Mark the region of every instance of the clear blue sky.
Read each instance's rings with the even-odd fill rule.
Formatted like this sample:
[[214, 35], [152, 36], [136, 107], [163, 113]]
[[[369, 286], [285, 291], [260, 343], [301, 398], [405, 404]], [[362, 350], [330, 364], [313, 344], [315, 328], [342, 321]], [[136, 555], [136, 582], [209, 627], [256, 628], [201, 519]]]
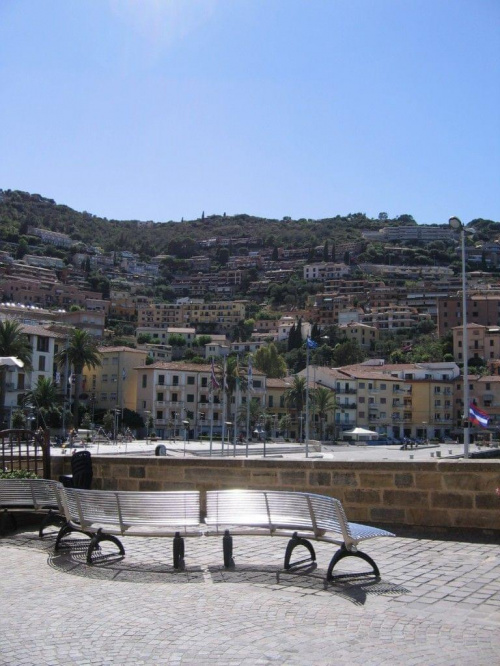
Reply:
[[0, 0], [0, 188], [36, 192], [72, 207], [110, 218], [164, 221], [220, 213], [246, 213], [269, 217], [319, 218], [352, 212], [410, 214], [420, 223], [443, 223], [456, 214], [466, 223], [477, 216], [500, 221], [500, 0]]

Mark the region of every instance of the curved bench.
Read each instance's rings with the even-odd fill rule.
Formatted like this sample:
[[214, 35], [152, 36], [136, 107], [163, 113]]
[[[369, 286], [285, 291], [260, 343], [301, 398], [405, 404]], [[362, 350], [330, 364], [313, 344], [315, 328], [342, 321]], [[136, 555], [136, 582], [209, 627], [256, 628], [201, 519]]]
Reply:
[[17, 521], [13, 512], [26, 512], [45, 515], [39, 531], [39, 536], [43, 538], [43, 531], [49, 524], [59, 524], [64, 521], [64, 510], [62, 506], [59, 491], [62, 486], [55, 481], [43, 479], [0, 479], [0, 499], [1, 523], [0, 532], [3, 533], [8, 520], [14, 530], [17, 526]]
[[[327, 542], [340, 546], [330, 561], [327, 573], [327, 580], [359, 574], [339, 574], [333, 577], [333, 569], [339, 561], [348, 556], [357, 557], [367, 562], [372, 568], [371, 575], [380, 576], [379, 570], [373, 559], [366, 554], [358, 550], [358, 544], [366, 539], [394, 536], [391, 532], [348, 521], [340, 501], [331, 497], [308, 493], [283, 491], [233, 490], [207, 491], [207, 515], [205, 521], [208, 527], [208, 535], [223, 535], [223, 548], [224, 564], [227, 569], [234, 565], [232, 553], [232, 534], [281, 536], [289, 538], [284, 559], [284, 569], [289, 570], [302, 565], [307, 562], [316, 562], [316, 556], [311, 540]], [[291, 564], [291, 557], [294, 550], [299, 545], [305, 547], [309, 552], [309, 558]]]
[[122, 556], [126, 552], [117, 536], [173, 537], [173, 564], [175, 569], [184, 569], [184, 536], [198, 536], [200, 532], [200, 502], [199, 491], [138, 492], [132, 491], [104, 491], [61, 488], [61, 499], [67, 522], [61, 529], [56, 540], [55, 550], [59, 549], [62, 538], [74, 530], [88, 535], [91, 539], [87, 552], [87, 563], [92, 564], [92, 554], [102, 541], [111, 541], [117, 545]]

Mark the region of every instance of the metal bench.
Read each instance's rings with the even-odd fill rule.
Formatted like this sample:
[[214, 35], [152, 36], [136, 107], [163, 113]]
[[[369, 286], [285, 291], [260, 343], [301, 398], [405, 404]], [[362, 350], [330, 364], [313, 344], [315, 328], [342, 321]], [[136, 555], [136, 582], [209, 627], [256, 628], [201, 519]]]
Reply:
[[16, 529], [17, 523], [14, 512], [46, 514], [39, 529], [39, 536], [43, 538], [43, 531], [49, 524], [61, 524], [64, 520], [64, 511], [60, 500], [59, 489], [63, 486], [55, 481], [43, 479], [0, 479], [0, 505], [1, 517], [0, 530], [3, 535], [9, 520], [12, 529]]
[[92, 564], [92, 552], [97, 549], [101, 541], [110, 541], [117, 545], [121, 556], [125, 554], [124, 548], [117, 536], [173, 537], [173, 565], [175, 569], [184, 569], [184, 559], [185, 549], [183, 536], [200, 536], [200, 502], [199, 491], [146, 492], [86, 490], [67, 488], [61, 488], [60, 494], [67, 522], [61, 529], [56, 540], [55, 550], [59, 549], [62, 539], [72, 531], [78, 531], [88, 535], [91, 539], [87, 551], [87, 563]]
[[[367, 562], [373, 569], [368, 573], [379, 577], [379, 570], [373, 559], [358, 549], [358, 543], [371, 538], [395, 535], [387, 531], [348, 521], [340, 501], [331, 497], [302, 492], [245, 490], [207, 491], [207, 510], [206, 523], [208, 527], [208, 535], [223, 534], [223, 548], [224, 564], [226, 568], [234, 566], [232, 535], [236, 534], [253, 535], [265, 535], [289, 537], [284, 559], [284, 570], [290, 570], [303, 565], [307, 562], [316, 562], [316, 554], [310, 540], [327, 542], [340, 546], [330, 561], [326, 578], [327, 582], [340, 577], [358, 576], [361, 574], [337, 574], [334, 578], [333, 570], [337, 563], [345, 557], [354, 556]], [[309, 558], [291, 563], [291, 559], [294, 549], [299, 545], [305, 547], [309, 552]]]

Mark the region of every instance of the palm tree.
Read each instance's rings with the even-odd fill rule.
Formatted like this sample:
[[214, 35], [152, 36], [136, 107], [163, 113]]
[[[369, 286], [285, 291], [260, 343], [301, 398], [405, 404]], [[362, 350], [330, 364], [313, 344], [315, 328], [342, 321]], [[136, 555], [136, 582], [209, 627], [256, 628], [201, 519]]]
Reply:
[[91, 368], [95, 368], [101, 365], [101, 360], [102, 354], [99, 352], [95, 338], [85, 330], [79, 329], [74, 329], [67, 342], [67, 346], [60, 350], [56, 356], [56, 362], [60, 367], [64, 367], [67, 360], [75, 375], [75, 393], [73, 417], [75, 426], [78, 427], [79, 411], [79, 403], [81, 388], [83, 368], [86, 366]]
[[[23, 362], [26, 370], [31, 370], [31, 361], [32, 351], [30, 343], [27, 336], [23, 333], [21, 324], [15, 320], [8, 319], [4, 321], [0, 321], [0, 356], [9, 357], [14, 357]], [[3, 423], [5, 418], [5, 406], [7, 366], [0, 364], [0, 423]]]
[[306, 378], [301, 376], [295, 375], [292, 384], [285, 392], [284, 396], [285, 404], [295, 415], [295, 420], [302, 417], [302, 413], [304, 408], [306, 397]]
[[319, 387], [314, 391], [313, 398], [314, 402], [321, 424], [321, 439], [324, 440], [324, 432], [325, 422], [329, 413], [331, 412], [335, 412], [336, 404], [336, 396], [333, 390], [323, 387]]
[[[264, 410], [259, 399], [251, 399], [249, 405], [249, 419], [250, 433], [253, 432], [255, 426], [257, 425], [264, 415]], [[247, 404], [242, 404], [238, 411], [238, 424], [246, 424], [247, 416]]]
[[[228, 412], [230, 411], [231, 399], [233, 395], [236, 392], [238, 381], [240, 386], [240, 391], [243, 392], [246, 390], [247, 379], [239, 365], [239, 360], [237, 356], [228, 356], [226, 362], [226, 383], [227, 405]], [[227, 414], [223, 416], [226, 421], [227, 418]], [[221, 382], [222, 386], [223, 382]]]
[[60, 406], [60, 396], [57, 387], [51, 379], [39, 376], [36, 387], [26, 393], [24, 399], [24, 404], [33, 407], [37, 415], [37, 427], [39, 426], [38, 420], [39, 416], [46, 427], [48, 418], [60, 415], [61, 411]]

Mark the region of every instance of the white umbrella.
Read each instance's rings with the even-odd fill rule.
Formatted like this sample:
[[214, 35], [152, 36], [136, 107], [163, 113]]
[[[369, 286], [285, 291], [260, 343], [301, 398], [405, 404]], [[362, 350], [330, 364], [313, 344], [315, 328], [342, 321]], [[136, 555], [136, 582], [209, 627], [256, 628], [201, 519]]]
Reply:
[[343, 435], [344, 434], [363, 436], [378, 436], [378, 432], [359, 427], [357, 427], [350, 431], [344, 431]]
[[4, 356], [0, 357], [0, 367], [20, 367], [20, 368], [24, 367], [24, 365], [23, 361], [22, 361], [16, 357], [9, 356], [7, 357], [2, 357]]

